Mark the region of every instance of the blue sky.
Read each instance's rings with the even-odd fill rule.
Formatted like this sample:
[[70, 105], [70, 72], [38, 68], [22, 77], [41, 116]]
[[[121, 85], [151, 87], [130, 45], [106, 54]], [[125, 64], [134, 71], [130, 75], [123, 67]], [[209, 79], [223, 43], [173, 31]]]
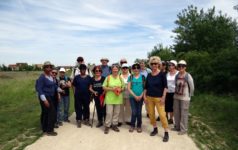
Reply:
[[122, 58], [126, 58], [131, 65], [136, 58], [146, 58], [148, 53], [156, 44], [161, 43], [165, 46], [173, 44], [172, 36], [174, 36], [172, 31], [175, 27], [174, 21], [176, 20], [176, 15], [190, 4], [206, 9], [215, 6], [217, 10], [221, 10], [230, 16], [238, 19], [238, 12], [232, 8], [238, 4], [235, 0], [142, 0], [52, 0], [0, 0], [0, 64], [13, 64], [17, 62], [26, 62], [30, 64], [40, 63], [49, 60], [56, 65], [74, 65], [75, 61], [78, 56], [83, 56], [86, 62], [99, 64], [101, 57], [108, 57], [111, 63], [117, 62]]

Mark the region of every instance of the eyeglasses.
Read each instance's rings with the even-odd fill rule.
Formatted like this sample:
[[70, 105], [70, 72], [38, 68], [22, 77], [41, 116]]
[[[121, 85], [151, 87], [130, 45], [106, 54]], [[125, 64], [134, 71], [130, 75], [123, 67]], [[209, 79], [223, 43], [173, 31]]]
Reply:
[[138, 69], [139, 71], [140, 67], [135, 66], [137, 67], [132, 67], [133, 70]]
[[95, 74], [97, 72], [103, 72], [100, 70], [95, 70]]
[[52, 66], [50, 65], [46, 65], [45, 68], [52, 68]]
[[182, 64], [178, 64], [178, 68], [182, 67], [183, 68], [187, 66], [183, 64]]
[[121, 69], [128, 69], [128, 67], [124, 67]]
[[128, 62], [120, 62], [121, 64], [126, 63]]
[[151, 63], [151, 66], [156, 65], [158, 65], [158, 63]]

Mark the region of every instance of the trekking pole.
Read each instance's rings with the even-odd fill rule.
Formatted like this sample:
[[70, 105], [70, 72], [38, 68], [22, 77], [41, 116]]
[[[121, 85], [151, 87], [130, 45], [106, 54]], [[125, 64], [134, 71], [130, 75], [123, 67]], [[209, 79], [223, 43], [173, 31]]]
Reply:
[[[96, 106], [95, 105], [97, 104], [94, 104], [94, 107], [92, 120], [91, 129], [93, 126], [94, 118]], [[95, 102], [94, 101], [94, 103], [95, 103]]]

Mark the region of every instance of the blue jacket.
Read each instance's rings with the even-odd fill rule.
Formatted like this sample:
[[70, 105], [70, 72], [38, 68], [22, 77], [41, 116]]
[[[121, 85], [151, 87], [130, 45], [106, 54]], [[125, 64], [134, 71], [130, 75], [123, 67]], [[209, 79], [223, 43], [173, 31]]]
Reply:
[[43, 102], [45, 100], [47, 99], [44, 97], [49, 96], [54, 96], [56, 91], [57, 91], [57, 84], [54, 82], [52, 77], [47, 78], [44, 74], [41, 74], [39, 78], [38, 78], [36, 82], [36, 86], [35, 86], [39, 96]]

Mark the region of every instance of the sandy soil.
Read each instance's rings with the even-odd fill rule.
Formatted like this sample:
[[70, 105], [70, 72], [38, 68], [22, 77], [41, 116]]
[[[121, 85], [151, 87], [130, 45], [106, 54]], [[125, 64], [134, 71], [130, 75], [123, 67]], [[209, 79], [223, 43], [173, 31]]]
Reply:
[[[159, 134], [153, 137], [149, 135], [152, 130], [152, 127], [149, 123], [149, 119], [145, 117], [145, 112], [143, 112], [143, 123], [142, 127], [143, 131], [142, 133], [138, 133], [135, 131], [132, 133], [129, 132], [129, 125], [123, 125], [119, 128], [121, 132], [117, 133], [112, 130], [111, 129], [107, 135], [103, 133], [104, 127], [96, 128], [97, 121], [96, 120], [97, 116], [95, 114], [94, 120], [94, 124], [93, 128], [84, 125], [80, 128], [76, 128], [75, 114], [74, 112], [70, 118], [71, 122], [69, 123], [65, 123], [59, 128], [55, 130], [59, 134], [55, 137], [43, 135], [41, 138], [31, 145], [28, 146], [24, 149], [29, 150], [80, 150], [141, 150], [187, 150], [196, 150], [198, 149], [193, 141], [186, 135], [179, 135], [174, 131], [169, 131], [170, 140], [166, 143], [162, 142], [162, 139], [164, 132], [161, 126], [160, 122], [158, 122], [158, 126]], [[93, 110], [91, 107], [91, 111]]]

